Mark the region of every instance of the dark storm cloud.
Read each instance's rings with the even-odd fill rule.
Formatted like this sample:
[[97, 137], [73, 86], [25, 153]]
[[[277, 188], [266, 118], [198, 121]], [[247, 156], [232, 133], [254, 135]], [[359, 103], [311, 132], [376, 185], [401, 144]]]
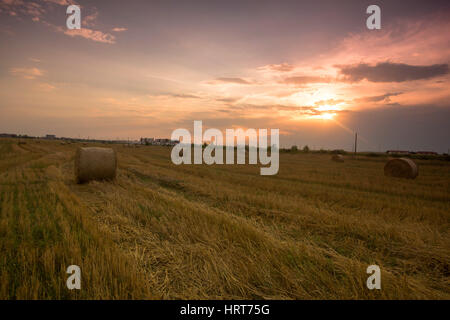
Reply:
[[417, 66], [399, 63], [384, 62], [372, 65], [362, 63], [355, 65], [336, 65], [340, 69], [340, 73], [345, 81], [356, 82], [366, 79], [372, 82], [401, 82], [424, 79], [428, 79], [448, 74], [449, 70], [448, 64], [437, 64], [426, 66]]

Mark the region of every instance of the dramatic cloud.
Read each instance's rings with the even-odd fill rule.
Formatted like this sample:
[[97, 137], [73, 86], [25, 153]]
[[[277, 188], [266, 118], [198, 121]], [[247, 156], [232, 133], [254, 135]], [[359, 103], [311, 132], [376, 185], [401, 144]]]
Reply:
[[267, 71], [286, 72], [292, 71], [294, 68], [294, 66], [290, 64], [286, 63], [281, 63], [283, 64], [271, 64], [264, 66], [258, 68], [258, 70]]
[[195, 99], [199, 99], [202, 97], [196, 96], [198, 95], [188, 94], [171, 94], [172, 97], [179, 98]]
[[332, 81], [329, 77], [309, 76], [294, 76], [296, 77], [291, 77], [285, 78], [282, 82], [286, 84], [295, 85], [303, 85], [311, 83], [328, 83]]
[[[82, 24], [83, 28], [78, 30], [69, 30], [63, 27], [55, 25], [47, 21], [48, 16], [47, 12], [51, 12], [55, 5], [66, 6], [72, 4], [76, 4], [76, 2], [71, 0], [44, 0], [41, 4], [33, 2], [20, 0], [0, 0], [0, 10], [4, 11], [11, 16], [17, 16], [18, 20], [25, 16], [31, 16], [32, 21], [41, 23], [57, 31], [73, 37], [78, 36], [98, 42], [113, 44], [115, 43], [115, 36], [105, 32], [91, 29], [96, 23], [98, 16], [98, 11], [95, 7], [89, 8], [83, 8], [89, 13], [84, 13], [82, 17]], [[118, 32], [127, 30], [124, 28], [115, 28], [112, 30]]]
[[45, 13], [45, 9], [39, 4], [34, 2], [30, 2], [21, 0], [2, 0], [0, 3], [0, 8], [6, 12], [11, 16], [31, 16], [38, 19]]
[[[0, 0], [0, 38], [6, 45], [2, 47], [2, 66], [7, 75], [1, 79], [2, 95], [0, 125], [14, 132], [22, 128], [45, 134], [49, 127], [57, 134], [77, 135], [80, 131], [85, 134], [110, 137], [169, 136], [172, 129], [182, 127], [180, 123], [191, 125], [194, 119], [208, 120], [204, 126], [274, 128], [292, 133], [285, 143], [342, 148], [350, 147], [354, 134], [341, 128], [340, 124], [371, 138], [375, 146], [366, 146], [368, 151], [388, 147], [399, 132], [405, 132], [394, 144], [410, 141], [415, 145], [418, 136], [423, 136], [423, 146], [434, 141], [425, 137], [441, 137], [435, 147], [447, 152], [449, 126], [445, 126], [448, 114], [450, 49], [447, 30], [450, 30], [450, 11], [441, 9], [443, 1], [429, 1], [420, 6], [416, 0], [406, 7], [383, 2], [383, 10], [390, 12], [379, 31], [365, 29], [365, 5], [355, 0], [353, 4], [343, 5], [336, 2], [312, 3], [307, 10], [290, 10], [290, 4], [262, 6], [258, 3], [243, 6], [237, 1], [230, 2], [225, 9], [220, 5], [209, 4], [206, 17], [204, 4], [199, 3], [188, 6], [174, 6], [166, 2], [137, 1], [124, 16], [122, 6], [113, 1], [82, 1], [82, 30], [69, 31], [65, 24], [67, 5], [72, 4], [73, 0]], [[416, 104], [424, 107], [414, 114]], [[158, 19], [148, 19], [148, 12]], [[422, 113], [430, 115], [426, 122]], [[243, 12], [235, 15], [237, 7]]]
[[222, 77], [220, 78], [216, 78], [215, 80], [207, 82], [209, 83], [207, 84], [219, 84], [223, 83], [240, 84], [249, 85], [253, 83], [241, 78], [226, 77]]
[[191, 99], [201, 99], [201, 97], [193, 94], [184, 94], [168, 93], [165, 93], [161, 94], [151, 95], [149, 96], [156, 97], [163, 97], [167, 98], [169, 97], [174, 98]]
[[90, 10], [93, 11], [89, 14], [85, 14], [85, 15], [82, 19], [82, 25], [88, 27], [93, 27], [97, 24], [96, 23], [98, 16], [98, 12], [96, 8], [95, 7]]
[[317, 106], [332, 105], [336, 105], [340, 103], [345, 102], [345, 100], [341, 99], [329, 99], [327, 100], [322, 100], [315, 102], [316, 107]]
[[373, 96], [358, 98], [354, 99], [354, 101], [358, 103], [363, 102], [380, 102], [380, 101], [388, 103], [389, 101], [390, 103], [390, 97], [393, 96], [397, 96], [403, 93], [401, 92], [398, 92], [394, 93], [387, 93], [383, 95]]
[[47, 83], [41, 83], [40, 82], [39, 87], [42, 91], [48, 92], [54, 90], [56, 87], [54, 85]]
[[43, 71], [37, 68], [33, 67], [34, 68], [14, 68], [10, 69], [10, 72], [12, 75], [21, 77], [25, 79], [31, 80], [41, 76], [45, 73]]
[[280, 105], [277, 105], [273, 106], [273, 109], [279, 111], [288, 111], [293, 112], [297, 114], [308, 115], [320, 115], [322, 111], [317, 110], [314, 106], [290, 106]]
[[102, 31], [87, 29], [88, 28], [83, 28], [81, 29], [65, 30], [64, 33], [65, 34], [73, 37], [78, 36], [98, 42], [112, 44], [116, 43], [115, 42], [115, 36], [110, 34], [101, 32]]
[[113, 28], [112, 31], [115, 32], [123, 32], [128, 30], [127, 28], [121, 27], [115, 27], [117, 28]]
[[436, 64], [428, 66], [417, 66], [399, 63], [382, 62], [375, 65], [371, 65], [362, 63], [355, 65], [348, 65], [344, 66], [340, 65], [335, 66], [340, 69], [340, 73], [343, 77], [343, 80], [353, 82], [357, 82], [365, 79], [372, 82], [401, 82], [424, 79], [428, 79], [448, 74], [449, 70], [448, 64]]
[[42, 0], [45, 2], [57, 4], [63, 6], [65, 6], [71, 4], [76, 4], [75, 1], [61, 0]]
[[241, 99], [242, 98], [236, 97], [226, 97], [222, 98], [217, 98], [216, 101], [228, 103], [233, 103]]
[[335, 114], [338, 113], [345, 113], [349, 110], [322, 110], [318, 105], [310, 106], [297, 106], [293, 105], [271, 104], [264, 105], [264, 104], [259, 105], [255, 104], [239, 104], [228, 107], [233, 110], [233, 115], [243, 117], [256, 114], [260, 117], [271, 117], [276, 113], [278, 118], [280, 115], [284, 115], [285, 117], [296, 116], [315, 117], [331, 113]]

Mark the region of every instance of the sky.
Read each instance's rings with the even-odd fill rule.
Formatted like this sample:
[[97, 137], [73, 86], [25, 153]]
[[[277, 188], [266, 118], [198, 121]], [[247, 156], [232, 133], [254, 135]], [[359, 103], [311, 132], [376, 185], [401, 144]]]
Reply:
[[[202, 120], [204, 128], [280, 129], [280, 146], [352, 150], [355, 131], [359, 136], [358, 146], [361, 151], [403, 150], [449, 152], [450, 132], [450, 3], [446, 1], [269, 1], [194, 1], [34, 0], [0, 0], [0, 132], [40, 136], [53, 133], [57, 136], [106, 139], [138, 139], [142, 137], [169, 138], [173, 130], [183, 127], [193, 132], [193, 120]], [[367, 7], [376, 3], [381, 9], [381, 30], [370, 30], [366, 27]], [[66, 9], [69, 4], [80, 5], [82, 29], [68, 30]]]

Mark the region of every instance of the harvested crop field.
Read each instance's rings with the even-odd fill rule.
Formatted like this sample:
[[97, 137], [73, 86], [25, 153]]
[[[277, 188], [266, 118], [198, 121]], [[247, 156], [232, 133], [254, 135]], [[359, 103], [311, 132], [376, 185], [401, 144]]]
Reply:
[[[259, 165], [173, 165], [170, 160], [170, 148], [155, 146], [132, 148], [121, 145], [110, 145], [118, 155], [117, 180], [76, 185], [74, 177], [74, 155], [80, 143], [62, 145], [55, 141], [32, 141], [19, 145], [15, 139], [0, 139], [0, 299], [326, 299], [450, 299], [450, 162], [418, 159], [419, 175], [415, 180], [385, 177], [383, 171], [386, 158], [346, 158], [344, 163], [332, 162], [327, 154], [280, 154], [280, 171], [274, 176], [259, 176]], [[80, 265], [82, 274], [81, 290], [68, 290], [66, 269], [70, 265]], [[366, 285], [368, 265], [380, 265], [382, 290], [369, 290]]]

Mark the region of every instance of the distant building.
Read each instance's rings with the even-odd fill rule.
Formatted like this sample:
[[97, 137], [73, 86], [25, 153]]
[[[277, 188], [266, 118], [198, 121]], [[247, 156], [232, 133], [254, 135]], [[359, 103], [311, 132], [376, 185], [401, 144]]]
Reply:
[[427, 151], [419, 151], [414, 154], [425, 155], [438, 155], [438, 153], [437, 152]]
[[1, 132], [0, 137], [7, 138], [16, 138], [17, 136], [16, 134], [12, 134], [2, 133]]
[[153, 144], [154, 140], [154, 138], [140, 138], [140, 142], [141, 144], [146, 145]]
[[56, 139], [56, 136], [55, 135], [47, 134], [45, 137], [45, 139], [47, 139], [51, 140]]
[[388, 154], [408, 154], [412, 153], [410, 151], [400, 150], [389, 150], [385, 152]]
[[438, 155], [438, 153], [437, 152], [429, 151], [419, 151], [415, 152], [411, 151], [397, 150], [389, 150], [385, 153], [390, 154], [403, 154], [420, 155]]
[[156, 145], [167, 146], [171, 146], [175, 145], [179, 143], [179, 140], [173, 140], [162, 138], [141, 138], [140, 141], [141, 144], [148, 145]]

